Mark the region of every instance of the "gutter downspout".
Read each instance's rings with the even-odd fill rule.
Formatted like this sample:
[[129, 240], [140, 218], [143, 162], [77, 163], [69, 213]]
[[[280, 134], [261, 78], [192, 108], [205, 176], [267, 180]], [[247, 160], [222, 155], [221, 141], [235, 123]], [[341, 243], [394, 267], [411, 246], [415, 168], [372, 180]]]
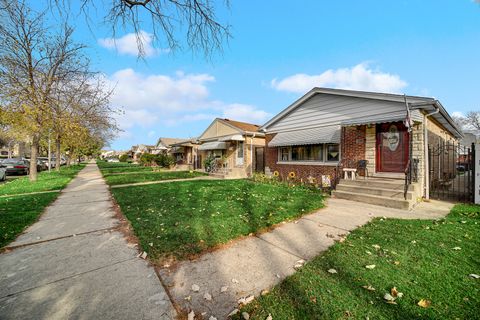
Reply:
[[255, 137], [256, 133], [253, 133], [252, 137], [251, 138], [251, 156], [250, 154], [251, 158], [250, 160], [251, 162], [250, 175], [252, 178], [253, 174], [253, 140]]
[[424, 115], [424, 151], [425, 175], [424, 180], [425, 178], [425, 184], [424, 188], [425, 194], [425, 199], [428, 200], [429, 198], [429, 171], [428, 150], [428, 131], [427, 129], [428, 117], [437, 113], [439, 113], [440, 109], [439, 108], [435, 103], [434, 105], [435, 109], [436, 110], [431, 112]]

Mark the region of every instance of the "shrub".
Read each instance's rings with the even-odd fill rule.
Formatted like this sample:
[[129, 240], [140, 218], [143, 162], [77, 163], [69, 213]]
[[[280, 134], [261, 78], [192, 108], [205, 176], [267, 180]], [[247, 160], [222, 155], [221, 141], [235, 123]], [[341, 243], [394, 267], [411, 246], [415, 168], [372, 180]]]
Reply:
[[215, 159], [216, 158], [210, 155], [203, 161], [203, 164], [205, 168], [206, 172], [210, 172], [212, 169]]
[[119, 159], [120, 162], [127, 162], [128, 158], [128, 155], [126, 154], [124, 154], [120, 156]]
[[139, 160], [140, 164], [144, 165], [145, 166], [151, 166], [156, 164], [156, 155], [148, 153], [145, 153], [141, 155]]

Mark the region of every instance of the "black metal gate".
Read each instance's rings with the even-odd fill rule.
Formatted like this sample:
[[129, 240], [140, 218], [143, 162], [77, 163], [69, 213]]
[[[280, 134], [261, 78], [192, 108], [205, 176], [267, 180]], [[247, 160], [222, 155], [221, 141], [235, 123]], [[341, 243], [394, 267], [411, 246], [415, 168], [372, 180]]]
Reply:
[[429, 180], [430, 198], [435, 199], [464, 202], [474, 202], [475, 152], [475, 145], [466, 146], [453, 142], [442, 142], [435, 145], [429, 145], [428, 151], [429, 171]]

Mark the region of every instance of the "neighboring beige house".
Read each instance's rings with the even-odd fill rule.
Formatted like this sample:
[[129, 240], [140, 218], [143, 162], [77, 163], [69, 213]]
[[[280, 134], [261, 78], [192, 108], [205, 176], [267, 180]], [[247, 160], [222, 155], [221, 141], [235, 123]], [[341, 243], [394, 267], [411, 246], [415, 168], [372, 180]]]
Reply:
[[249, 176], [256, 171], [263, 172], [264, 164], [263, 156], [265, 145], [264, 133], [257, 132], [260, 126], [253, 124], [227, 119], [216, 118], [204, 132], [198, 138], [199, 143], [198, 150], [197, 159], [201, 159], [202, 169], [206, 159], [213, 159], [212, 164], [209, 168], [204, 168], [213, 174], [227, 178], [243, 178]]
[[172, 154], [176, 160], [176, 170], [193, 170], [202, 168], [202, 161], [198, 153], [198, 148], [200, 144], [196, 138], [192, 138], [175, 143], [171, 144], [170, 154]]

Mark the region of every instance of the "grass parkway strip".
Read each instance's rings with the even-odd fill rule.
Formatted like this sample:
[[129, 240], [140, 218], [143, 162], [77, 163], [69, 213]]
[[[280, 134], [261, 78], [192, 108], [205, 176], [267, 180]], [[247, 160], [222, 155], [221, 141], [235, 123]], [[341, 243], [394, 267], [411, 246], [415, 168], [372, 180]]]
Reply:
[[141, 172], [133, 174], [125, 174], [121, 175], [115, 174], [110, 175], [108, 174], [104, 174], [104, 177], [107, 183], [111, 186], [126, 184], [135, 183], [147, 182], [152, 181], [158, 181], [180, 179], [185, 179], [198, 177], [207, 175], [204, 173], [193, 171], [165, 171], [163, 172]]
[[[27, 177], [23, 177], [4, 184], [0, 185], [0, 217], [0, 247], [5, 246], [17, 237], [27, 227], [36, 221], [39, 216], [48, 205], [55, 200], [59, 193], [57, 190], [64, 188], [68, 183], [85, 165], [76, 165], [68, 167], [62, 167], [60, 171], [44, 172], [39, 173], [37, 182], [30, 182]], [[25, 194], [26, 193], [34, 193], [36, 192], [46, 192], [48, 193]]]
[[[447, 218], [433, 221], [385, 219], [378, 219], [352, 232], [343, 243], [337, 243], [325, 253], [305, 265], [302, 269], [279, 284], [268, 294], [262, 296], [241, 311], [249, 313], [251, 319], [265, 319], [270, 315], [276, 319], [477, 319], [480, 302], [480, 280], [471, 275], [480, 274], [480, 205], [456, 205]], [[388, 301], [386, 294], [393, 296], [394, 300]], [[239, 315], [234, 319], [240, 319]]]
[[297, 187], [257, 183], [246, 180], [197, 180], [121, 188], [111, 190], [122, 211], [130, 221], [142, 247], [154, 261], [158, 262], [166, 258], [184, 259], [239, 237], [254, 233], [286, 220], [293, 219], [323, 206], [323, 197], [319, 192]]

